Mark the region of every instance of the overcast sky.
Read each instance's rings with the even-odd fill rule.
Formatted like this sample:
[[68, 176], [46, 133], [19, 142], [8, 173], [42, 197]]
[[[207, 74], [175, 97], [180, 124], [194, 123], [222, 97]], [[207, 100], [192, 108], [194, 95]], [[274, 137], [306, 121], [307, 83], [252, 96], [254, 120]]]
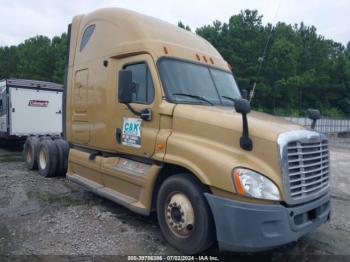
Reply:
[[95, 9], [109, 6], [126, 8], [156, 17], [174, 24], [180, 20], [194, 29], [205, 24], [210, 24], [215, 20], [227, 22], [231, 15], [236, 14], [245, 9], [256, 9], [264, 16], [263, 23], [281, 21], [293, 24], [303, 22], [308, 25], [315, 25], [319, 34], [342, 43], [346, 45], [350, 38], [350, 0], [344, 0], [221, 0], [98, 0], [0, 0], [0, 46], [17, 44], [32, 36], [39, 35], [45, 35], [51, 37], [58, 35], [65, 31], [73, 16], [78, 14], [87, 13]]

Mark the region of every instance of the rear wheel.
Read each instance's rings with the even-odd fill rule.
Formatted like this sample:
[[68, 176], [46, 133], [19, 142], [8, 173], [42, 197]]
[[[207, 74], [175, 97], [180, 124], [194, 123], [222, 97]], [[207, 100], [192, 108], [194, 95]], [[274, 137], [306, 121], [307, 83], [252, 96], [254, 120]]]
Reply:
[[56, 146], [58, 155], [58, 156], [57, 175], [61, 176], [65, 176], [67, 171], [68, 161], [69, 146], [67, 142], [68, 141], [66, 141], [62, 139], [55, 139], [54, 142]]
[[47, 140], [52, 140], [52, 137], [47, 135], [42, 136], [40, 137], [40, 141]]
[[170, 177], [164, 181], [160, 188], [157, 199], [157, 214], [159, 223], [163, 236], [170, 244], [183, 253], [188, 254], [195, 254], [203, 251], [210, 247], [215, 240], [215, 236], [214, 225], [212, 215], [204, 195], [207, 189], [189, 174], [178, 174]]
[[39, 138], [34, 136], [31, 136], [26, 139], [23, 149], [23, 157], [25, 161], [26, 165], [29, 170], [37, 169], [37, 157], [39, 145]]
[[57, 148], [53, 140], [45, 139], [40, 142], [39, 146], [38, 157], [38, 166], [39, 174], [45, 177], [50, 177], [55, 176], [57, 175], [58, 155]]

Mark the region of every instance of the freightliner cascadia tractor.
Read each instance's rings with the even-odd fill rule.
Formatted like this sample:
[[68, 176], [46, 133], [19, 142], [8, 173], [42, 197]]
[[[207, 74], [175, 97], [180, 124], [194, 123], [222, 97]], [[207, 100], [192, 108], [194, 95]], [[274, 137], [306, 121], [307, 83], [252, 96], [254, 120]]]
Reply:
[[[297, 240], [304, 235], [315, 230], [330, 219], [330, 183], [328, 142], [324, 135], [270, 115], [251, 111], [249, 102], [242, 97], [228, 64], [211, 44], [197, 35], [160, 20], [130, 11], [116, 8], [106, 8], [84, 15], [75, 16], [69, 28], [69, 48], [63, 104], [63, 138], [39, 137], [28, 143], [28, 153], [33, 148], [34, 162], [30, 167], [38, 166], [40, 174], [47, 176], [66, 174], [67, 178], [86, 187], [95, 193], [113, 201], [137, 213], [145, 215], [156, 212], [163, 237], [174, 247], [185, 254], [194, 254], [206, 250], [216, 241], [221, 250], [249, 252], [269, 249]], [[319, 112], [313, 110], [310, 114], [316, 122]]]

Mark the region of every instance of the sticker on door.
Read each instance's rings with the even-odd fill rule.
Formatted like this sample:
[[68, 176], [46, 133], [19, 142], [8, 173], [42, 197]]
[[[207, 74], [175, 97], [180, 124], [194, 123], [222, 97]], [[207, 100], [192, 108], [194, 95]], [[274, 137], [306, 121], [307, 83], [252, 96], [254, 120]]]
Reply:
[[138, 118], [132, 118], [124, 117], [123, 120], [122, 141], [123, 146], [124, 145], [138, 148], [141, 147], [141, 126], [142, 120]]

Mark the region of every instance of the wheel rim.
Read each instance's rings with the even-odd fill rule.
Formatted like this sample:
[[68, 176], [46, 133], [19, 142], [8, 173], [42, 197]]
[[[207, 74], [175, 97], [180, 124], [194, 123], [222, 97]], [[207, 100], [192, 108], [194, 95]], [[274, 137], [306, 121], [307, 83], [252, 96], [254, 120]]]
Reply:
[[31, 163], [33, 158], [32, 153], [33, 152], [29, 149], [26, 150], [27, 152], [26, 156], [27, 154], [27, 163]]
[[39, 163], [40, 167], [42, 170], [46, 169], [47, 163], [46, 157], [45, 150], [40, 150], [39, 155]]
[[194, 211], [191, 203], [187, 196], [179, 192], [177, 192], [169, 195], [168, 200], [165, 205], [165, 218], [168, 225], [170, 229], [176, 236], [185, 238], [190, 236], [193, 230], [194, 226]]

